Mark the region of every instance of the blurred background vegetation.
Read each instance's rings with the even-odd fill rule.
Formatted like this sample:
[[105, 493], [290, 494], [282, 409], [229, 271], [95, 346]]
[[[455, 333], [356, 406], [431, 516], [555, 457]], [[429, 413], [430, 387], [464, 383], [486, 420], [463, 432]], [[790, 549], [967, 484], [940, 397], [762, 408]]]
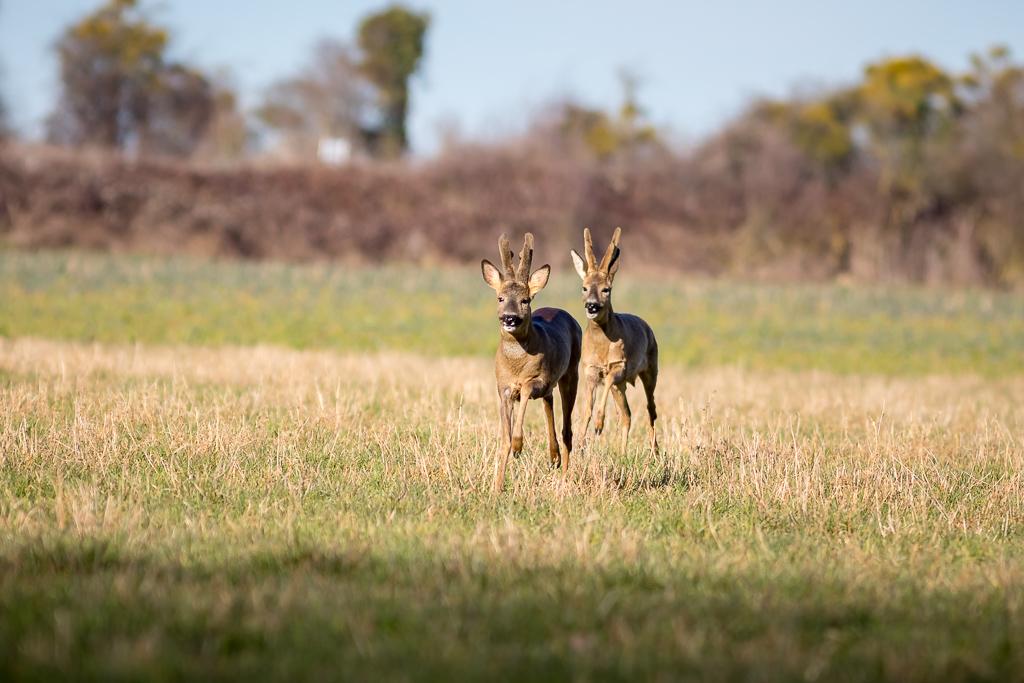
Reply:
[[950, 72], [920, 55], [892, 56], [867, 65], [859, 81], [780, 99], [758, 100], [701, 142], [681, 147], [650, 120], [638, 76], [623, 70], [621, 105], [606, 112], [567, 98], [535, 113], [525, 132], [485, 143], [464, 141], [453, 135], [432, 159], [410, 160], [406, 129], [411, 83], [421, 67], [432, 18], [397, 4], [368, 15], [355, 27], [353, 43], [327, 38], [315, 46], [302, 69], [267, 88], [258, 106], [244, 111], [227, 75], [211, 74], [171, 56], [174, 38], [139, 0], [111, 0], [66, 29], [55, 47], [59, 56], [61, 94], [47, 125], [48, 146], [7, 140], [0, 153], [0, 243], [28, 247], [80, 246], [148, 252], [298, 260], [465, 262], [490, 252], [497, 232], [536, 230], [558, 254], [575, 241], [584, 224], [604, 233], [620, 223], [626, 230], [627, 256], [652, 267], [748, 279], [898, 281], [1020, 288], [1024, 279], [1024, 69], [1005, 46], [981, 50], [963, 72]]

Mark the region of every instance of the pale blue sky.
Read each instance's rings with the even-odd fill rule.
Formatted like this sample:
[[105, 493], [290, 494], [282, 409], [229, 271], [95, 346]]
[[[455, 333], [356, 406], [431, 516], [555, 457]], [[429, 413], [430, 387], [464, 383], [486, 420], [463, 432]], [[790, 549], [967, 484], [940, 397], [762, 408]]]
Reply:
[[[613, 105], [619, 96], [616, 72], [623, 66], [643, 76], [642, 97], [655, 121], [670, 126], [681, 139], [692, 139], [713, 129], [755, 94], [784, 94], [797, 87], [855, 80], [865, 63], [882, 56], [918, 51], [953, 69], [965, 66], [968, 54], [997, 42], [1009, 45], [1018, 58], [1024, 58], [1024, 0], [908, 0], [721, 2], [617, 1], [566, 1], [412, 0], [406, 4], [431, 11], [433, 21], [423, 76], [415, 83], [411, 129], [413, 144], [421, 153], [435, 149], [439, 122], [456, 120], [467, 135], [483, 137], [517, 131], [533, 110], [566, 93], [597, 105]], [[175, 54], [210, 69], [229, 69], [248, 104], [255, 102], [262, 88], [302, 64], [317, 38], [328, 36], [350, 39], [359, 16], [389, 3], [366, 0], [149, 0], [155, 16], [173, 29]], [[0, 0], [0, 61], [4, 74], [2, 88], [16, 125], [27, 134], [37, 134], [56, 94], [56, 66], [51, 46], [64, 25], [100, 4], [100, 0]]]

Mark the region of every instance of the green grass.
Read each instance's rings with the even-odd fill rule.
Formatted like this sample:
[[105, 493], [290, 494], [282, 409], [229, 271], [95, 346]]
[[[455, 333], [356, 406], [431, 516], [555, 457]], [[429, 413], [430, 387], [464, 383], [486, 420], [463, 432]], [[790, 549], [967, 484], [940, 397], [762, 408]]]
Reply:
[[[112, 343], [231, 345], [271, 344], [303, 349], [322, 348], [346, 351], [393, 349], [432, 354], [490, 356], [494, 348], [493, 298], [475, 268], [431, 270], [397, 267], [361, 268], [333, 265], [294, 266], [76, 254], [0, 251], [0, 336], [31, 336]], [[843, 373], [912, 374], [974, 372], [995, 376], [1024, 371], [1024, 296], [987, 291], [952, 292], [898, 287], [857, 288], [834, 285], [749, 285], [644, 276], [624, 268], [614, 296], [618, 310], [639, 313], [651, 323], [658, 336], [664, 362], [694, 367], [737, 365], [758, 369], [820, 369]], [[564, 307], [580, 317], [576, 275], [562, 267], [537, 304]]]

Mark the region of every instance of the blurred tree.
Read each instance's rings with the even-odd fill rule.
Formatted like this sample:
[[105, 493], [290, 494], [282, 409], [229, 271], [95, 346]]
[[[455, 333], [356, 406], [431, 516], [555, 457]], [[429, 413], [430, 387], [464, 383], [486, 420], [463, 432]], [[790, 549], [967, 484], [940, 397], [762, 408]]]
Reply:
[[1024, 186], [1024, 66], [1014, 63], [1009, 48], [995, 45], [984, 54], [972, 56], [972, 68], [961, 80], [961, 90], [968, 107], [960, 148], [949, 175], [964, 185], [969, 184], [972, 192], [968, 220], [989, 261], [995, 278], [1000, 281], [1020, 285], [1024, 280], [1024, 196], [1020, 189]]
[[214, 112], [214, 88], [204, 75], [184, 65], [172, 64], [161, 70], [153, 91], [147, 94], [149, 99], [144, 124], [141, 130], [141, 151], [183, 156], [188, 156], [200, 143]]
[[639, 151], [652, 146], [661, 145], [656, 129], [647, 119], [647, 110], [641, 104], [639, 100], [640, 76], [626, 68], [619, 71], [619, 78], [622, 91], [622, 103], [619, 109], [617, 125], [619, 142], [620, 146], [631, 152]]
[[299, 75], [276, 82], [266, 94], [256, 114], [265, 125], [283, 137], [286, 146], [291, 153], [302, 158], [312, 158], [316, 152], [318, 141], [325, 137], [339, 137], [347, 139], [356, 149], [366, 150], [372, 142], [372, 89], [362, 78], [355, 55], [349, 47], [336, 41], [324, 40], [316, 48], [311, 62]]
[[240, 109], [236, 92], [227, 74], [213, 80], [212, 112], [208, 126], [195, 154], [204, 159], [215, 161], [235, 161], [244, 157], [249, 150], [253, 135], [245, 116]]
[[589, 152], [600, 159], [608, 159], [619, 149], [619, 142], [612, 119], [606, 112], [570, 102], [564, 105], [561, 114], [560, 132], [564, 138], [571, 140], [580, 140]]
[[60, 62], [62, 91], [59, 105], [51, 119], [51, 137], [60, 142], [122, 147], [139, 134], [146, 121], [149, 95], [156, 87], [168, 38], [166, 30], [150, 25], [141, 13], [135, 0], [111, 0], [96, 11], [67, 29], [57, 45]]
[[874, 153], [882, 163], [882, 184], [885, 192], [898, 194], [911, 199], [922, 192], [921, 181], [926, 142], [936, 142], [953, 131], [952, 125], [961, 110], [955, 79], [936, 65], [917, 55], [889, 59], [868, 66], [858, 93], [861, 117], [874, 143]]
[[958, 119], [963, 110], [955, 78], [919, 55], [887, 59], [867, 67], [864, 79], [857, 92], [859, 119], [866, 131], [872, 157], [878, 165], [878, 193], [882, 209], [881, 228], [898, 236], [898, 249], [904, 256], [904, 269], [915, 279], [923, 279], [927, 268], [926, 245], [937, 243], [939, 234], [931, 224], [955, 201], [944, 173], [937, 173], [937, 160], [943, 167], [955, 152]]
[[1014, 63], [1009, 49], [1004, 46], [995, 46], [983, 55], [976, 54], [971, 57], [972, 69], [961, 80], [963, 94], [971, 108], [970, 127], [975, 134], [984, 134], [984, 143], [992, 155], [1024, 161], [1024, 67]]
[[361, 53], [360, 70], [374, 87], [381, 112], [381, 153], [387, 156], [394, 156], [404, 152], [408, 149], [407, 120], [409, 101], [409, 80], [419, 67], [424, 51], [424, 41], [430, 20], [429, 15], [416, 13], [400, 5], [394, 5], [380, 12], [367, 16], [358, 27], [358, 43]]
[[106, 4], [67, 29], [57, 43], [62, 89], [57, 108], [48, 120], [49, 138], [56, 142], [76, 145], [87, 144], [177, 155], [188, 154], [194, 147], [212, 112], [210, 85], [201, 73], [183, 64], [167, 63], [166, 54], [169, 37], [165, 29], [151, 23], [136, 0], [109, 0]]
[[751, 114], [753, 118], [781, 128], [787, 132], [793, 143], [809, 158], [821, 166], [829, 176], [835, 179], [839, 173], [847, 169], [855, 151], [853, 132], [852, 110], [848, 102], [849, 98], [844, 91], [817, 99], [785, 101], [768, 100], [756, 103]]
[[619, 75], [622, 92], [622, 102], [615, 114], [569, 102], [563, 106], [559, 116], [558, 132], [565, 142], [580, 141], [589, 153], [602, 160], [607, 160], [616, 157], [641, 155], [662, 147], [656, 128], [646, 120], [646, 111], [641, 105], [638, 98], [639, 78], [624, 69]]

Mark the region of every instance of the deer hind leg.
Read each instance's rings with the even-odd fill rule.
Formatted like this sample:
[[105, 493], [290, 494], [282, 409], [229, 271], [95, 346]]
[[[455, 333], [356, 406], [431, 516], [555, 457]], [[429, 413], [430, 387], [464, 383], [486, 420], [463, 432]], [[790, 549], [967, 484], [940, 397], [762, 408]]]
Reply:
[[543, 397], [544, 407], [548, 436], [548, 444], [549, 456], [552, 467], [556, 468], [560, 466], [560, 455], [555, 427], [554, 408], [554, 400], [553, 393]]
[[562, 464], [563, 473], [568, 471], [570, 459], [573, 447], [572, 414], [574, 407], [578, 385], [578, 372], [571, 368], [568, 373], [560, 379], [558, 384], [562, 411], [562, 442], [565, 452]]
[[631, 423], [631, 413], [626, 396], [624, 383], [620, 383], [612, 386], [611, 391], [613, 399], [618, 409], [621, 420], [621, 446], [622, 450], [626, 450], [627, 441]]
[[655, 426], [655, 422], [657, 418], [657, 411], [655, 401], [655, 389], [657, 382], [657, 367], [655, 366], [640, 376], [646, 396], [647, 404], [647, 408], [651, 447], [656, 454], [659, 450]]

